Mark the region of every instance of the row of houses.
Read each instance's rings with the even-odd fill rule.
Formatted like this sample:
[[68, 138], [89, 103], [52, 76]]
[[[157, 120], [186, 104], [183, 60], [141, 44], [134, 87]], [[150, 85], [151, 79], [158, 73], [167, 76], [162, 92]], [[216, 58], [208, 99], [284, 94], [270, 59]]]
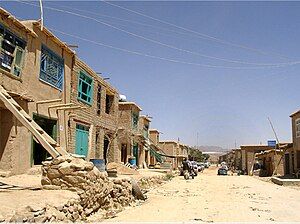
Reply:
[[246, 174], [253, 174], [257, 164], [260, 171], [259, 175], [264, 176], [271, 176], [274, 174], [284, 176], [294, 176], [298, 177], [300, 172], [300, 110], [290, 115], [292, 126], [292, 143], [283, 143], [271, 145], [270, 144], [264, 145], [243, 145], [239, 147], [241, 148], [231, 150], [231, 151], [219, 157], [219, 162], [225, 161], [231, 167], [236, 170], [239, 170]]
[[[45, 27], [42, 28], [39, 21], [20, 21], [0, 7], [0, 94], [2, 101], [0, 99], [0, 170], [13, 174], [22, 173], [45, 160], [51, 153], [64, 152], [80, 155], [87, 160], [94, 159], [101, 159], [107, 162], [120, 162], [127, 163], [131, 157], [135, 157], [137, 167], [155, 166], [160, 158], [168, 158], [163, 161], [170, 163], [171, 167], [176, 168], [181, 161], [188, 153], [188, 147], [176, 141], [159, 141], [159, 130], [150, 129], [151, 118], [141, 114], [142, 108], [134, 102], [128, 102], [120, 97], [118, 90], [111, 85], [79, 58], [75, 51], [57, 37]], [[49, 148], [55, 151], [45, 150], [45, 146]]]

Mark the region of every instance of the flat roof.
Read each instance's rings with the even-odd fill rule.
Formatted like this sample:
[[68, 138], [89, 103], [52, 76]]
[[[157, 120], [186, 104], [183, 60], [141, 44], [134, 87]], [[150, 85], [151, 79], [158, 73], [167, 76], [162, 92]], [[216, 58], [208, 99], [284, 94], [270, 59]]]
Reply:
[[176, 144], [179, 143], [173, 140], [162, 140], [164, 141], [159, 141], [159, 143], [174, 143]]
[[[69, 53], [74, 54], [75, 56], [75, 52], [72, 49], [68, 47], [66, 43], [62, 41], [57, 37], [48, 29], [44, 26], [42, 31], [41, 32], [54, 39], [53, 40], [53, 41]], [[35, 33], [32, 29], [31, 25], [36, 27], [41, 28], [41, 24], [40, 21], [32, 20], [24, 20], [20, 22], [29, 29], [34, 33]]]
[[140, 117], [144, 119], [149, 121], [150, 123], [151, 121], [151, 119], [146, 115], [140, 115]]
[[9, 20], [13, 22], [14, 24], [15, 25], [27, 33], [28, 33], [33, 36], [36, 37], [38, 36], [32, 31], [32, 30], [27, 27], [19, 20], [10, 13], [4, 9], [0, 7], [0, 14], [4, 16]]
[[149, 129], [149, 132], [155, 132], [159, 133], [160, 132], [156, 129]]
[[300, 114], [300, 110], [299, 110], [295, 112], [290, 115], [290, 117], [292, 117], [298, 114], [299, 112]]
[[242, 145], [239, 147], [269, 147], [271, 146], [265, 145]]
[[262, 152], [254, 154], [257, 156], [265, 155], [270, 153], [275, 152], [282, 154], [283, 152], [283, 150], [275, 149], [277, 150], [273, 149], [269, 149], [271, 150], [266, 150]]
[[119, 102], [119, 105], [130, 105], [134, 106], [140, 110], [141, 112], [142, 110], [142, 108], [138, 106], [135, 102]]

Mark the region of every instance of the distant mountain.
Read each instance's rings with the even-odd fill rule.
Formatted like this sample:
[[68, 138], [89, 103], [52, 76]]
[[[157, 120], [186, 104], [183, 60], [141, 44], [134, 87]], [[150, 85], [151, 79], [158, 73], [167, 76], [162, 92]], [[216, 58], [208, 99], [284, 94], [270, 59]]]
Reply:
[[200, 146], [198, 147], [200, 151], [205, 152], [214, 152], [223, 153], [229, 151], [228, 149], [225, 149], [219, 146]]

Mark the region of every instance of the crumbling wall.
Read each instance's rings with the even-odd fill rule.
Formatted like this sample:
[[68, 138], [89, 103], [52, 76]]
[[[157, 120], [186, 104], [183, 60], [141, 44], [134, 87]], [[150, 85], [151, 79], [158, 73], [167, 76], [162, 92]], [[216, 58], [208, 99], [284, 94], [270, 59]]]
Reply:
[[50, 161], [43, 162], [42, 173], [42, 178], [41, 182], [44, 189], [64, 189], [74, 191], [80, 196], [79, 205], [83, 208], [78, 213], [79, 217], [83, 219], [99, 209], [108, 210], [115, 210], [120, 211], [122, 207], [127, 206], [134, 201], [130, 180], [126, 179], [117, 179], [113, 181], [108, 179], [106, 172], [100, 172], [91, 162], [87, 162], [80, 158], [76, 158], [69, 156], [62, 156]]
[[[47, 222], [70, 221], [74, 222], [83, 221], [87, 221], [94, 218], [98, 221], [112, 217], [118, 212], [122, 211], [127, 206], [136, 206], [142, 202], [135, 198], [136, 193], [131, 182], [136, 182], [129, 178], [115, 179], [108, 179], [106, 172], [100, 172], [93, 164], [82, 159], [69, 156], [62, 156], [50, 161], [43, 162], [42, 171], [42, 184], [44, 189], [54, 190], [63, 189], [70, 190], [76, 192], [74, 196], [61, 204], [51, 205], [52, 204], [29, 206], [21, 208], [14, 212], [13, 216], [4, 219], [0, 217], [0, 221], [13, 222]], [[150, 189], [161, 184], [170, 179], [167, 174], [157, 176], [143, 177], [137, 181], [137, 183], [142, 193], [146, 192]], [[95, 212], [96, 214], [92, 216]]]

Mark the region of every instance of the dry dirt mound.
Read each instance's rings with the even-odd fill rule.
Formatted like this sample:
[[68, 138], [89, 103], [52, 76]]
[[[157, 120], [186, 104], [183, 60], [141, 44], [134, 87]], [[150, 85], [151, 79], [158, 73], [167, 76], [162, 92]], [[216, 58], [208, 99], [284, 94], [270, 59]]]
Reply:
[[122, 164], [114, 162], [112, 162], [107, 164], [107, 170], [109, 170], [116, 169], [118, 174], [123, 175], [138, 175], [139, 173], [138, 171], [130, 168]]

